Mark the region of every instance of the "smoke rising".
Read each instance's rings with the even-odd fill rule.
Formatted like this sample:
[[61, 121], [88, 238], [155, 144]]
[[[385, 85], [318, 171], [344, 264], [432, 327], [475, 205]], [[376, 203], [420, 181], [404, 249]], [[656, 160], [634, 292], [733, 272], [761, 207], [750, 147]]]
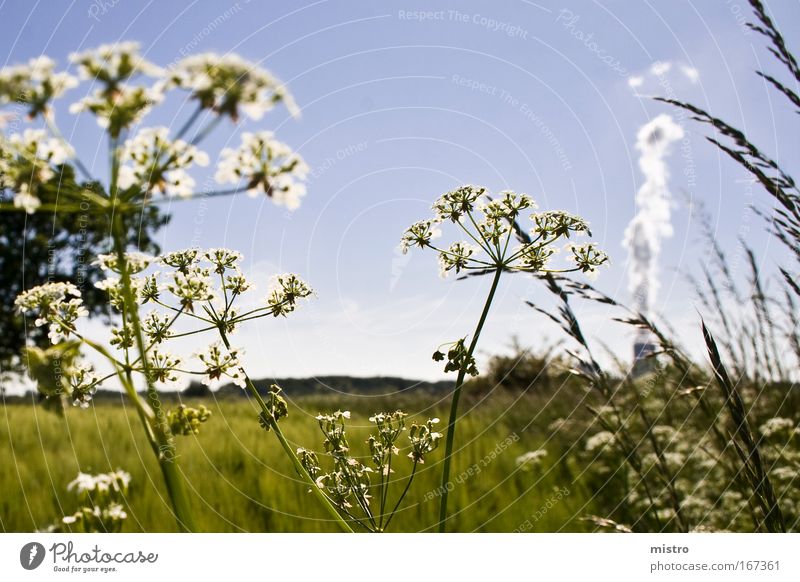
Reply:
[[639, 165], [645, 180], [636, 195], [637, 212], [626, 229], [623, 243], [629, 252], [628, 275], [629, 282], [628, 289], [632, 293], [636, 307], [646, 315], [653, 306], [659, 286], [657, 265], [661, 247], [661, 240], [674, 234], [671, 224], [671, 200], [668, 184], [669, 173], [665, 160], [669, 154], [671, 144], [682, 139], [685, 134], [669, 115], [661, 114], [642, 126], [637, 133], [636, 149], [640, 152]]

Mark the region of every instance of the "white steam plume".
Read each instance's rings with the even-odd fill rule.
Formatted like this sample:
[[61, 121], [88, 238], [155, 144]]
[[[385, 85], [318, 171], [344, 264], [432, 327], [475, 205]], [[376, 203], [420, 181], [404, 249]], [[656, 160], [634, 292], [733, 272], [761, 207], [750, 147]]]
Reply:
[[628, 248], [630, 257], [628, 269], [629, 288], [637, 308], [646, 315], [652, 307], [659, 287], [657, 263], [661, 248], [661, 239], [672, 235], [670, 195], [668, 188], [668, 170], [665, 159], [669, 152], [671, 144], [682, 139], [685, 133], [669, 115], [661, 114], [640, 128], [637, 134], [636, 148], [640, 151], [639, 166], [646, 179], [636, 194], [637, 213], [626, 228], [623, 244]]

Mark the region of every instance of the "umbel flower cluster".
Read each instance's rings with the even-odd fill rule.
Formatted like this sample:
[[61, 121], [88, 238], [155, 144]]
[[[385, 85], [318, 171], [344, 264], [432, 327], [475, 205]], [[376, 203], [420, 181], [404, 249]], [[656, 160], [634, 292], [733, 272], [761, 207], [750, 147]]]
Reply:
[[0, 190], [8, 190], [15, 193], [13, 201], [14, 206], [30, 213], [35, 212], [41, 204], [40, 200], [41, 190], [47, 187], [57, 176], [57, 166], [63, 164], [74, 155], [71, 147], [54, 137], [48, 135], [45, 130], [28, 128], [21, 133], [0, 136]]
[[[277, 275], [261, 302], [246, 293], [254, 287], [240, 270], [241, 255], [227, 249], [187, 249], [155, 257], [128, 252], [131, 240], [145, 240], [145, 248], [153, 248], [151, 232], [164, 218], [156, 204], [177, 199], [230, 195], [242, 192], [265, 195], [275, 203], [295, 210], [304, 194], [308, 168], [300, 156], [266, 130], [243, 131], [240, 145], [224, 149], [209, 172], [224, 189], [197, 191], [196, 170], [214, 164], [201, 144], [222, 121], [257, 120], [282, 102], [293, 116], [300, 114], [284, 84], [259, 66], [234, 55], [193, 55], [162, 69], [144, 58], [135, 42], [105, 45], [70, 56], [71, 71], [57, 71], [54, 61], [44, 58], [0, 70], [0, 104], [28, 111], [22, 131], [0, 136], [0, 212], [72, 214], [81, 225], [88, 220], [98, 238], [108, 226], [109, 253], [99, 256], [95, 265], [108, 276], [96, 284], [116, 312], [110, 331], [101, 339], [87, 337], [81, 323], [90, 311], [76, 285], [47, 282], [18, 295], [16, 309], [34, 318], [35, 325], [47, 330], [52, 347], [28, 347], [26, 360], [47, 406], [60, 406], [65, 401], [87, 408], [99, 386], [111, 380], [120, 385], [135, 408], [159, 465], [179, 530], [190, 531], [197, 529], [176, 450], [175, 436], [195, 435], [211, 415], [208, 409], [180, 406], [170, 411], [161, 406], [158, 388], [193, 374], [207, 384], [227, 380], [247, 389], [260, 406], [259, 423], [275, 435], [303, 481], [313, 484], [277, 424], [289, 411], [277, 388], [263, 398], [242, 367], [243, 351], [231, 345], [230, 338], [240, 324], [257, 318], [287, 316], [313, 291], [294, 274]], [[108, 139], [106, 181], [95, 179], [95, 167], [85, 165], [57, 127], [55, 103], [84, 80], [91, 84], [87, 93], [70, 103], [69, 112], [93, 117]], [[182, 93], [197, 107], [177, 129], [145, 126], [145, 117], [171, 93]], [[175, 339], [208, 332], [216, 337], [195, 355], [174, 354]], [[344, 531], [353, 531], [316, 485], [313, 493]], [[96, 352], [97, 369], [82, 358], [82, 349]], [[0, 112], [0, 130], [16, 112]]]
[[[496, 198], [491, 198], [483, 187], [467, 185], [443, 194], [433, 205], [434, 217], [414, 223], [404, 233], [401, 240], [401, 250], [405, 252], [414, 247], [434, 249], [439, 255], [440, 274], [445, 277], [451, 272], [501, 270], [516, 272], [574, 272], [593, 273], [608, 260], [608, 256], [593, 243], [566, 245], [565, 249], [569, 254], [566, 260], [574, 264], [558, 269], [551, 267], [551, 261], [559, 249], [556, 244], [575, 235], [591, 234], [586, 221], [565, 211], [532, 212], [528, 241], [512, 246], [522, 214], [536, 209], [536, 203], [526, 194], [517, 194], [508, 190], [500, 192]], [[442, 235], [440, 226], [444, 223], [451, 223], [458, 226], [469, 239], [455, 242], [445, 247], [433, 242]]]
[[60, 521], [47, 528], [46, 532], [73, 532], [77, 533], [120, 532], [127, 515], [124, 508], [131, 478], [130, 474], [119, 469], [111, 472], [93, 475], [81, 472], [66, 488], [74, 494], [79, 507], [74, 513], [63, 517]]
[[[493, 275], [492, 284], [479, 320], [469, 344], [465, 337], [440, 347], [432, 354], [435, 361], [446, 361], [445, 372], [457, 372], [448, 421], [442, 477], [439, 523], [439, 532], [446, 532], [448, 492], [460, 395], [467, 375], [475, 376], [479, 373], [474, 355], [480, 335], [488, 316], [502, 272], [519, 272], [535, 274], [577, 272], [592, 275], [600, 267], [608, 262], [608, 256], [593, 243], [577, 244], [571, 242], [564, 245], [568, 255], [566, 264], [560, 267], [552, 266], [553, 258], [566, 239], [581, 235], [590, 235], [588, 224], [581, 218], [564, 211], [535, 212], [536, 204], [529, 196], [506, 190], [492, 198], [483, 187], [466, 185], [441, 195], [432, 206], [434, 217], [413, 223], [402, 235], [400, 247], [405, 254], [411, 248], [430, 248], [438, 254], [440, 273], [444, 278], [451, 273], [469, 275]], [[454, 224], [467, 238], [447, 245], [438, 242], [444, 224]], [[521, 220], [524, 214], [530, 214], [530, 226], [523, 226]]]
[[[69, 57], [77, 72], [77, 77], [67, 72], [56, 72], [54, 61], [44, 56], [24, 64], [0, 69], [0, 104], [20, 104], [28, 107], [28, 118], [32, 122], [41, 116], [47, 129], [30, 128], [0, 140], [0, 189], [11, 192], [15, 206], [33, 214], [41, 205], [43, 187], [59, 192], [61, 208], [66, 209], [71, 194], [57, 181], [65, 164], [74, 162], [88, 180], [91, 175], [56, 127], [53, 103], [84, 80], [92, 82], [92, 92], [71, 104], [69, 112], [91, 114], [112, 139], [113, 172], [107, 195], [128, 203], [148, 202], [153, 193], [184, 198], [217, 193], [195, 191], [196, 181], [190, 174], [192, 167], [209, 165], [209, 156], [197, 146], [225, 117], [237, 122], [241, 112], [254, 121], [283, 102], [294, 117], [300, 113], [285, 86], [268, 72], [236, 55], [203, 54], [190, 56], [164, 69], [144, 59], [135, 41], [101, 46]], [[243, 133], [240, 147], [223, 150], [215, 173], [218, 183], [236, 186], [220, 193], [244, 192], [265, 194], [276, 203], [295, 210], [305, 192], [304, 182], [309, 171], [301, 157], [267, 131]], [[168, 91], [185, 90], [198, 108], [173, 137], [167, 127], [137, 127], [156, 104], [162, 103]], [[207, 125], [191, 134], [197, 121], [210, 118]]]
[[322, 468], [318, 454], [303, 448], [297, 449], [297, 455], [306, 471], [339, 511], [348, 519], [368, 531], [385, 531], [406, 495], [415, 476], [418, 464], [424, 463], [427, 455], [436, 449], [442, 435], [433, 429], [439, 419], [431, 419], [420, 425], [415, 423], [408, 429], [408, 457], [412, 462], [412, 468], [402, 491], [393, 503], [390, 502], [392, 485], [402, 480], [394, 479], [393, 458], [400, 455], [398, 440], [401, 434], [406, 431], [406, 413], [399, 411], [388, 413], [376, 413], [368, 419], [375, 429], [368, 437], [369, 455], [367, 463], [363, 463], [353, 454], [347, 435], [346, 421], [350, 419], [350, 411], [321, 414], [316, 417], [325, 438], [323, 444], [325, 455], [332, 459], [332, 467], [328, 472]]
[[[134, 356], [135, 335], [128, 318], [122, 317], [110, 328], [108, 342], [119, 354], [100, 351], [118, 368], [146, 374], [154, 383], [167, 384], [177, 382], [183, 374], [198, 375], [206, 385], [219, 380], [228, 380], [245, 388], [245, 374], [241, 364], [242, 350], [230, 346], [228, 338], [241, 323], [259, 318], [286, 316], [297, 308], [301, 301], [311, 296], [313, 290], [295, 274], [276, 275], [267, 294], [260, 302], [240, 308], [243, 294], [255, 288], [240, 269], [242, 257], [238, 252], [220, 248], [203, 250], [192, 248], [164, 254], [157, 258], [130, 252], [125, 257], [130, 273], [136, 304], [143, 309], [150, 308], [140, 319], [145, 341], [146, 361]], [[78, 320], [87, 315], [79, 292], [73, 285], [65, 283], [49, 283], [24, 292], [16, 300], [17, 308], [23, 313], [35, 317], [36, 326], [48, 326], [50, 340], [55, 344], [67, 339], [74, 339], [96, 349], [98, 344], [84, 337], [78, 329]], [[117, 254], [98, 255], [97, 263], [109, 276], [96, 285], [108, 294], [110, 304], [122, 313], [124, 294]], [[96, 385], [114, 374], [100, 378], [89, 364], [75, 363], [69, 393], [77, 404], [87, 406]], [[214, 332], [219, 338], [197, 353], [195, 358], [184, 367], [184, 359], [166, 350], [170, 339], [205, 332]], [[179, 434], [194, 434], [209, 415], [207, 411], [184, 408], [174, 412], [170, 419]]]

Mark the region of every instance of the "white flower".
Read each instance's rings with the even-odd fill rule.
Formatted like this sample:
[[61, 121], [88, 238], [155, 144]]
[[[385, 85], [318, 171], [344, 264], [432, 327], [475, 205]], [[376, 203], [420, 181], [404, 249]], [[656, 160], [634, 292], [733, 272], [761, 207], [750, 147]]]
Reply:
[[142, 329], [144, 333], [148, 338], [152, 344], [158, 344], [169, 338], [173, 334], [170, 330], [170, 325], [173, 319], [166, 314], [162, 314], [156, 311], [150, 311], [142, 321]]
[[47, 113], [50, 107], [50, 102], [62, 96], [64, 92], [78, 85], [77, 79], [65, 72], [54, 72], [55, 64], [53, 60], [46, 56], [40, 56], [31, 60], [26, 64], [7, 67], [0, 69], [0, 104], [13, 103], [26, 104], [30, 106], [29, 115], [32, 118], [41, 113]]
[[176, 269], [181, 272], [186, 273], [188, 272], [190, 268], [196, 264], [198, 259], [199, 249], [195, 248], [182, 249], [184, 250], [175, 251], [162, 255], [159, 260], [162, 264]]
[[242, 143], [238, 149], [225, 148], [221, 151], [221, 158], [215, 176], [216, 181], [221, 184], [228, 183], [239, 184], [243, 180], [250, 195], [264, 193], [279, 205], [284, 205], [292, 211], [299, 206], [301, 197], [306, 193], [304, 182], [308, 173], [308, 167], [299, 155], [295, 153], [285, 144], [274, 139], [272, 132], [263, 131], [255, 133], [244, 132], [242, 136]]
[[91, 365], [79, 363], [69, 370], [68, 377], [71, 392], [70, 395], [73, 400], [73, 405], [82, 408], [88, 408], [90, 402], [96, 390], [99, 379]]
[[203, 254], [204, 258], [212, 264], [217, 274], [224, 274], [226, 270], [236, 270], [242, 259], [241, 253], [225, 248], [213, 248], [206, 250]]
[[164, 95], [157, 90], [145, 87], [137, 86], [120, 85], [112, 91], [98, 89], [92, 95], [85, 97], [71, 105], [69, 111], [75, 115], [86, 110], [96, 116], [98, 125], [102, 128], [107, 130], [112, 137], [118, 137], [123, 130], [137, 123], [149, 112], [153, 105], [162, 101]]
[[193, 267], [184, 272], [178, 271], [172, 274], [172, 281], [166, 285], [166, 289], [181, 301], [181, 306], [191, 312], [194, 307], [194, 303], [200, 301], [209, 301], [215, 298], [210, 279], [210, 273], [209, 269]]
[[766, 437], [770, 437], [782, 434], [787, 435], [800, 432], [800, 428], [796, 422], [788, 418], [776, 417], [767, 420], [759, 428], [760, 432]]
[[68, 491], [74, 491], [79, 497], [88, 494], [110, 495], [113, 497], [118, 493], [126, 494], [131, 478], [130, 474], [125, 471], [119, 469], [111, 472], [94, 475], [80, 472], [74, 481], [69, 483], [67, 487]]
[[76, 491], [79, 495], [88, 492], [95, 490], [96, 482], [94, 476], [90, 474], [79, 472], [77, 478], [68, 484], [67, 489], [70, 491]]
[[25, 314], [34, 314], [38, 316], [34, 323], [38, 327], [49, 324], [49, 331], [48, 336], [53, 344], [58, 343], [69, 336], [74, 331], [75, 323], [78, 318], [88, 316], [88, 311], [83, 305], [80, 292], [72, 283], [48, 283], [33, 288], [20, 294], [14, 302], [19, 311]]
[[72, 53], [68, 59], [77, 66], [82, 79], [100, 81], [112, 87], [127, 79], [139, 74], [157, 77], [163, 74], [163, 70], [146, 60], [139, 54], [140, 44], [132, 41], [111, 44], [106, 44], [78, 53]]
[[575, 244], [567, 245], [567, 248], [572, 254], [571, 260], [575, 262], [578, 270], [584, 273], [593, 274], [599, 267], [608, 262], [608, 255], [597, 247], [594, 243], [589, 243], [578, 245]]
[[127, 514], [124, 510], [122, 505], [118, 504], [112, 504], [106, 508], [105, 513], [105, 517], [114, 521], [118, 521], [127, 519]]
[[589, 438], [586, 442], [585, 447], [587, 451], [591, 452], [602, 449], [615, 442], [616, 439], [613, 433], [606, 431], [601, 431]]
[[197, 354], [204, 367], [202, 384], [210, 385], [214, 380], [218, 380], [227, 377], [231, 379], [235, 385], [246, 388], [246, 377], [238, 358], [243, 351], [239, 349], [230, 349], [224, 352], [220, 343], [216, 342], [208, 347], [204, 353]]
[[176, 371], [181, 362], [180, 358], [162, 350], [153, 350], [148, 359], [149, 367], [149, 372], [153, 381], [162, 383], [173, 384], [179, 381], [179, 377]]
[[470, 185], [466, 185], [449, 192], [442, 195], [433, 205], [432, 207], [439, 221], [449, 220], [453, 222], [458, 222], [466, 214], [472, 211], [476, 203], [485, 194], [485, 188]]
[[192, 98], [198, 100], [202, 108], [212, 109], [220, 115], [229, 115], [234, 121], [239, 119], [239, 108], [252, 119], [259, 119], [279, 102], [283, 101], [293, 116], [298, 116], [299, 112], [291, 96], [281, 82], [265, 70], [235, 54], [218, 55], [213, 53], [206, 53], [188, 57], [178, 62], [168, 73], [165, 88], [179, 87], [190, 91]]
[[401, 239], [400, 248], [405, 255], [411, 247], [417, 246], [423, 248], [430, 245], [431, 240], [441, 236], [441, 231], [437, 226], [439, 221], [435, 220], [422, 220], [413, 224], [406, 230]]
[[519, 247], [516, 252], [520, 265], [517, 269], [532, 272], [538, 272], [547, 269], [549, 262], [553, 255], [557, 253], [558, 249], [543, 243], [533, 243]]
[[557, 238], [562, 236], [569, 237], [571, 233], [584, 234], [590, 234], [589, 226], [587, 222], [581, 218], [564, 211], [545, 211], [547, 212], [537, 213], [530, 216], [534, 222], [534, 226], [530, 233], [533, 238], [541, 238], [547, 240]]
[[24, 209], [27, 213], [32, 213], [40, 206], [41, 202], [38, 191], [40, 185], [52, 179], [56, 175], [53, 166], [64, 164], [73, 154], [72, 150], [57, 139], [49, 136], [44, 130], [27, 128], [24, 132], [13, 134], [8, 138], [0, 137], [0, 189], [7, 189], [16, 193], [14, 203], [16, 207]]
[[225, 281], [224, 288], [229, 291], [235, 296], [243, 293], [253, 287], [252, 283], [245, 278], [246, 277], [236, 270], [235, 274], [226, 276]]
[[[109, 297], [109, 301], [117, 310], [121, 310], [124, 304], [124, 289], [121, 279], [116, 277], [109, 277], [95, 283], [95, 287], [106, 292]], [[137, 278], [135, 277], [130, 279], [131, 289], [134, 301], [138, 303], [145, 303], [144, 290], [149, 278]]]
[[313, 292], [312, 288], [306, 283], [294, 274], [287, 274], [277, 275], [272, 278], [271, 289], [267, 299], [267, 304], [272, 309], [272, 313], [276, 318], [280, 315], [284, 316], [295, 310], [298, 300], [309, 297]]
[[451, 245], [447, 251], [442, 251], [439, 253], [440, 275], [445, 278], [452, 269], [457, 273], [468, 266], [469, 259], [478, 249], [478, 248], [465, 242], [456, 242]]
[[29, 214], [33, 214], [41, 205], [40, 199], [34, 195], [30, 194], [26, 184], [23, 184], [19, 192], [14, 197], [13, 203], [16, 208], [20, 208]]
[[515, 462], [517, 466], [524, 470], [529, 470], [541, 464], [544, 458], [549, 453], [544, 449], [538, 449], [536, 450], [527, 452], [517, 457]]
[[171, 141], [168, 136], [170, 131], [166, 126], [140, 129], [134, 138], [127, 140], [122, 148], [120, 172], [118, 182], [120, 188], [125, 189], [138, 185], [144, 193], [154, 189], [169, 195], [186, 197], [194, 193], [195, 181], [186, 170], [193, 165], [208, 166], [209, 156], [192, 145], [182, 140]]
[[[126, 252], [124, 256], [130, 274], [137, 274], [143, 271], [154, 261], [154, 257], [140, 252]], [[95, 261], [91, 264], [100, 266], [102, 270], [121, 274], [117, 253], [111, 253], [109, 254], [98, 254]]]

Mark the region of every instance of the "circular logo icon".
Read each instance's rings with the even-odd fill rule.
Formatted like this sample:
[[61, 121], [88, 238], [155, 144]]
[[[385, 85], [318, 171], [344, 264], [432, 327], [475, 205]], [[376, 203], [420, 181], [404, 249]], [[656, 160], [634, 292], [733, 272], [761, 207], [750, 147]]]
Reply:
[[40, 566], [44, 559], [46, 554], [44, 546], [37, 542], [30, 542], [23, 546], [20, 552], [20, 562], [23, 568], [27, 570], [33, 570]]

